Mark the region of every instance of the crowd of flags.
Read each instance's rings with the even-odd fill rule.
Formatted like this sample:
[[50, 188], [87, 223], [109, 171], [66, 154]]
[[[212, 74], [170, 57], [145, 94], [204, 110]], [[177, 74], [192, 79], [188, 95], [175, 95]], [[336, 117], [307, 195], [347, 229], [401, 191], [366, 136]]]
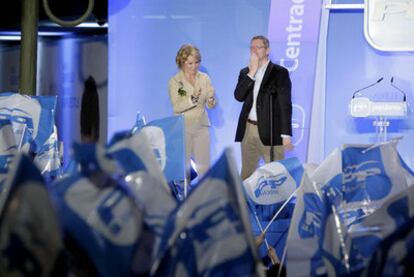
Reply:
[[[140, 116], [130, 130], [116, 134], [108, 145], [90, 144], [74, 144], [70, 165], [61, 166], [54, 116], [55, 98], [22, 96], [17, 94], [1, 94], [0, 102], [0, 276], [16, 275], [29, 276], [263, 276], [265, 268], [274, 265], [266, 258], [269, 248], [275, 248], [281, 267], [285, 267], [288, 276], [381, 276], [386, 275], [403, 276], [413, 272], [414, 252], [414, 173], [403, 160], [397, 150], [398, 140], [374, 145], [346, 145], [336, 149], [319, 165], [307, 165], [295, 158], [263, 164], [247, 180], [241, 181], [231, 149], [226, 149], [205, 175], [201, 177], [184, 198], [173, 187], [184, 182], [186, 171], [185, 166], [184, 121], [183, 116], [171, 117], [146, 123]], [[256, 246], [255, 239], [264, 233], [264, 243]]]

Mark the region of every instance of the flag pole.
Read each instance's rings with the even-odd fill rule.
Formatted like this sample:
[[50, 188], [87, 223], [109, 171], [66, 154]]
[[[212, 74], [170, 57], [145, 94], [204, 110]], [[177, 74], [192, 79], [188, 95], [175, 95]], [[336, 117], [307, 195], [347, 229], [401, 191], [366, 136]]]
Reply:
[[283, 210], [293, 197], [294, 196], [295, 196], [299, 188], [299, 186], [289, 197], [283, 204], [281, 207], [275, 214], [269, 223], [268, 223], [263, 232], [267, 232], [267, 231], [270, 226], [281, 212]]
[[[258, 225], [261, 232], [264, 236], [264, 240], [267, 250], [271, 249], [270, 248], [270, 246], [267, 240], [264, 231], [263, 233], [263, 228], [258, 217], [256, 212], [252, 206], [251, 207], [250, 202], [247, 203], [249, 203], [248, 206], [252, 213], [254, 214], [256, 222]], [[272, 258], [271, 261], [274, 266], [275, 262]], [[247, 199], [246, 201], [248, 201]]]
[[27, 124], [24, 124], [24, 128], [22, 132], [22, 134], [19, 141], [18, 147], [18, 151], [21, 151], [21, 146], [22, 148], [24, 138], [26, 131], [27, 130], [28, 130]]
[[[287, 252], [288, 238], [287, 238], [286, 242], [282, 256], [282, 258], [280, 262], [280, 265], [277, 277], [280, 277], [281, 275], [282, 269], [285, 262]], [[289, 238], [289, 235], [288, 236]]]
[[188, 198], [187, 197], [187, 192], [188, 180], [186, 166], [184, 168], [184, 199]]

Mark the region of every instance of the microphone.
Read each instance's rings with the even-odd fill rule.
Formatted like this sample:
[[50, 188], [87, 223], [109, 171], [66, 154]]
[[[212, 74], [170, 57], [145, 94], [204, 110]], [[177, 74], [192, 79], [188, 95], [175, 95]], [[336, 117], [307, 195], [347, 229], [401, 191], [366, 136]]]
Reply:
[[381, 82], [384, 78], [382, 77], [380, 78], [376, 81], [376, 82], [369, 85], [360, 89], [356, 90], [353, 94], [352, 99], [356, 97], [354, 96], [359, 92], [369, 88], [376, 85], [377, 84]]
[[394, 78], [393, 76], [390, 81], [391, 85], [392, 86], [396, 89], [403, 94], [403, 101], [406, 102], [406, 93], [401, 89], [393, 84]]

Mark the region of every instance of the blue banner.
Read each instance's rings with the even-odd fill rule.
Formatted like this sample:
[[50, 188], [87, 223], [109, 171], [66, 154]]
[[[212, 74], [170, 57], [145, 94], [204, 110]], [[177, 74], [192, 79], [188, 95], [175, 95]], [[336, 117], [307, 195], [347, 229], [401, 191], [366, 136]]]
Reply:
[[268, 29], [268, 35], [270, 42], [272, 51], [270, 55], [274, 62], [286, 67], [290, 73], [292, 84], [292, 95], [293, 111], [292, 120], [293, 142], [296, 148], [291, 152], [287, 152], [287, 156], [294, 156], [299, 157], [302, 161], [306, 160], [307, 149], [310, 125], [310, 115], [312, 111], [313, 90], [316, 67], [317, 50], [319, 35], [319, 25], [322, 1], [318, 0], [311, 1], [271, 1], [271, 4]]

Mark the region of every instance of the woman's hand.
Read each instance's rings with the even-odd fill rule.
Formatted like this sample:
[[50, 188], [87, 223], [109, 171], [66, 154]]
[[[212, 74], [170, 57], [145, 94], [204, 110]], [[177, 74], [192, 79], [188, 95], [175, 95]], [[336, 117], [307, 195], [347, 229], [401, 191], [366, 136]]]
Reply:
[[209, 107], [211, 107], [215, 106], [216, 102], [216, 100], [214, 96], [212, 96], [208, 98], [207, 103]]
[[191, 100], [193, 104], [197, 105], [199, 100], [199, 96], [197, 96], [191, 95]]

